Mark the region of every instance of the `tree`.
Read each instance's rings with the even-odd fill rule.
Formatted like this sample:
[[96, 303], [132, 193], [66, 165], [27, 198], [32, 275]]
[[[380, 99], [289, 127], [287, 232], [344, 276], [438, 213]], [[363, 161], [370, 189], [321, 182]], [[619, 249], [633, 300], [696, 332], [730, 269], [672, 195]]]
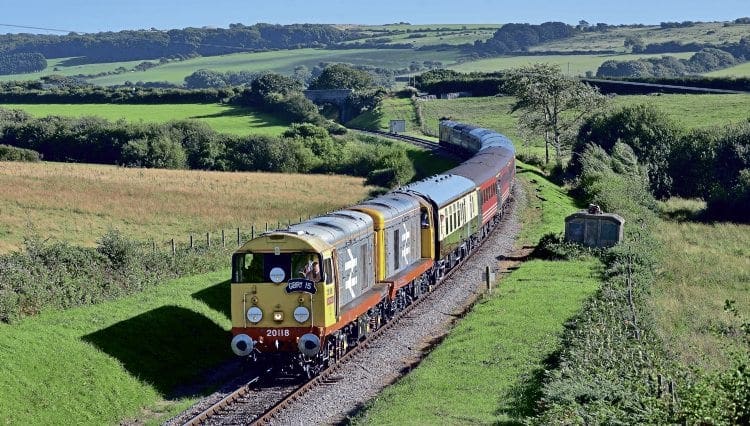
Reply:
[[373, 80], [369, 73], [354, 68], [345, 64], [334, 64], [326, 67], [319, 76], [310, 83], [310, 89], [344, 89], [361, 90], [373, 86]]
[[545, 162], [549, 164], [549, 144], [555, 148], [557, 164], [561, 163], [563, 146], [571, 143], [581, 121], [603, 106], [606, 99], [598, 90], [573, 78], [565, 77], [557, 65], [545, 64], [535, 64], [508, 71], [506, 81], [500, 88], [518, 98], [511, 111], [523, 110], [526, 112], [519, 121], [519, 125], [527, 131], [543, 135], [545, 140]]
[[640, 36], [627, 36], [624, 41], [624, 48], [631, 48], [632, 53], [642, 53], [645, 49], [645, 44], [643, 40]]

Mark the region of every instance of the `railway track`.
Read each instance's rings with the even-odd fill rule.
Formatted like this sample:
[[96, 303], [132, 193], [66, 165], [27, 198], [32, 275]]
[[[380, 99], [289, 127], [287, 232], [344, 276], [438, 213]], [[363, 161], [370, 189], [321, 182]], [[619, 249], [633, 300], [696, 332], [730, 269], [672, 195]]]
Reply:
[[[348, 362], [361, 354], [368, 348], [377, 342], [384, 333], [397, 325], [424, 301], [431, 299], [432, 291], [419, 297], [385, 324], [373, 332], [363, 341], [353, 348], [334, 364], [315, 377], [301, 384], [297, 383], [288, 384], [276, 383], [272, 386], [261, 388], [259, 384], [261, 377], [256, 377], [218, 402], [184, 423], [186, 425], [241, 424], [265, 425], [270, 424], [288, 407], [298, 399], [319, 386], [332, 385], [340, 381], [343, 377], [336, 374], [338, 370], [344, 367]], [[434, 287], [440, 286], [455, 274], [463, 263], [484, 246], [485, 242], [489, 240], [489, 236], [498, 230], [501, 226], [495, 226], [488, 236], [465, 258], [444, 275]]]
[[[185, 425], [226, 424], [248, 424], [261, 425], [270, 424], [289, 406], [304, 395], [319, 386], [332, 385], [344, 378], [336, 375], [337, 371], [372, 345], [387, 331], [399, 324], [401, 320], [424, 301], [430, 299], [432, 291], [416, 299], [388, 322], [373, 332], [363, 341], [346, 353], [341, 359], [315, 377], [301, 384], [282, 384], [276, 383], [272, 386], [261, 388], [258, 385], [262, 377], [256, 377], [185, 423]], [[462, 157], [431, 141], [411, 136], [394, 134], [388, 132], [353, 129], [358, 132], [381, 136], [406, 142], [443, 156], [461, 161]], [[489, 238], [485, 238], [469, 255], [444, 275], [436, 285], [436, 287], [448, 280], [471, 255], [480, 249]], [[495, 226], [490, 234], [495, 233], [500, 226]]]
[[457, 160], [461, 160], [466, 159], [447, 149], [435, 142], [429, 140], [407, 135], [398, 134], [377, 130], [350, 129], [361, 133], [375, 135], [388, 138], [406, 142], [416, 146], [433, 152], [438, 155]]

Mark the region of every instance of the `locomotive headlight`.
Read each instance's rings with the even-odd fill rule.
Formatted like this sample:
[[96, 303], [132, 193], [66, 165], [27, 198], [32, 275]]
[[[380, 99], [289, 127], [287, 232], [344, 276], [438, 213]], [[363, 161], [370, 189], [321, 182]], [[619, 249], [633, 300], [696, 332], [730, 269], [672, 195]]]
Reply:
[[273, 317], [274, 321], [279, 322], [283, 321], [283, 312], [281, 311], [276, 311], [273, 313]]
[[263, 314], [262, 310], [256, 306], [254, 306], [249, 309], [248, 309], [246, 317], [249, 322], [256, 324], [262, 320]]
[[310, 316], [310, 312], [307, 308], [303, 306], [298, 306], [294, 311], [293, 315], [296, 321], [300, 323], [304, 323], [308, 320]]

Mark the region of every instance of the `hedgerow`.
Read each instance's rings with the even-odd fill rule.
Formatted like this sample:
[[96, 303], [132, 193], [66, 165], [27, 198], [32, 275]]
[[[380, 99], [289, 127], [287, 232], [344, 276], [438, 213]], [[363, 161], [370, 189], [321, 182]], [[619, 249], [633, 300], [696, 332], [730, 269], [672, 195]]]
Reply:
[[140, 291], [158, 284], [168, 279], [215, 270], [226, 265], [228, 253], [219, 246], [176, 250], [176, 254], [153, 250], [151, 245], [132, 240], [114, 230], [105, 234], [94, 248], [74, 246], [64, 242], [44, 240], [35, 235], [25, 239], [23, 250], [0, 256], [0, 321], [9, 323], [49, 308], [65, 308], [96, 303]]
[[605, 264], [605, 282], [596, 296], [587, 303], [581, 313], [568, 324], [558, 366], [546, 375], [540, 401], [540, 413], [535, 419], [539, 424], [618, 423], [628, 424], [651, 423], [669, 423], [674, 407], [676, 371], [654, 331], [646, 302], [652, 284], [659, 253], [657, 241], [652, 237], [655, 226], [654, 200], [648, 191], [648, 180], [644, 170], [639, 166], [631, 149], [626, 144], [616, 144], [611, 157], [599, 147], [589, 146], [583, 154], [580, 187], [586, 201], [598, 204], [606, 211], [616, 213], [626, 218], [625, 241], [600, 255]]

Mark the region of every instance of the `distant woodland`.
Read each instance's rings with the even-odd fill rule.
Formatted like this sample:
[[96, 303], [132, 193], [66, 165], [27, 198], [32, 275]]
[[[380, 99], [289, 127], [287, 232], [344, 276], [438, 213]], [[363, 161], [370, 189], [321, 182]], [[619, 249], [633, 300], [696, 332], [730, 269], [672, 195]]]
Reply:
[[278, 25], [260, 23], [253, 25], [232, 24], [227, 28], [190, 28], [161, 31], [156, 29], [85, 34], [70, 33], [64, 36], [25, 34], [10, 34], [0, 35], [0, 54], [38, 53], [49, 59], [54, 58], [83, 57], [82, 63], [126, 61], [148, 59], [188, 57], [199, 55], [208, 56], [241, 52], [312, 47], [323, 47], [330, 44], [358, 37], [357, 33], [343, 31], [329, 25], [313, 24]]

